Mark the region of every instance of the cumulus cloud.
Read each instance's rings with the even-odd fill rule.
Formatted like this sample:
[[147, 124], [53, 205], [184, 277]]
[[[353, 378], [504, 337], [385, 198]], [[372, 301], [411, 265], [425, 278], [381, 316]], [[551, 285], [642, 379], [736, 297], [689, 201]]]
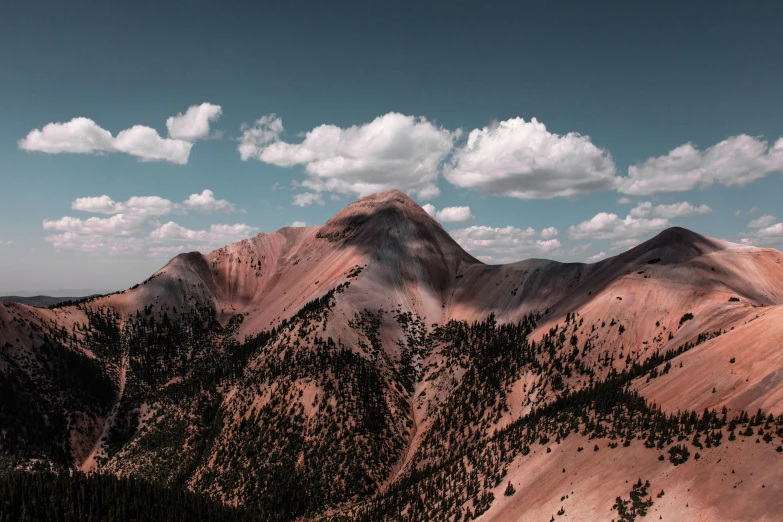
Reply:
[[219, 200], [215, 199], [213, 190], [206, 189], [200, 194], [191, 194], [187, 200], [183, 201], [182, 206], [186, 209], [209, 213], [231, 213], [235, 211], [235, 206], [226, 200]]
[[742, 236], [741, 242], [748, 245], [763, 246], [777, 246], [783, 244], [783, 223], [779, 222], [752, 231], [751, 233], [741, 233], [740, 236]]
[[508, 196], [523, 199], [544, 199], [562, 196], [566, 197], [589, 193], [613, 187], [615, 180], [615, 165], [609, 153], [593, 144], [588, 136], [572, 133], [561, 136], [548, 131], [545, 126], [534, 118], [528, 122], [521, 118], [514, 118], [480, 129], [475, 129], [470, 132], [466, 143], [456, 150], [450, 163], [444, 170], [444, 178], [458, 187], [475, 189], [483, 193]]
[[170, 221], [153, 230], [149, 235], [150, 238], [157, 241], [191, 241], [204, 242], [212, 244], [220, 244], [237, 241], [249, 237], [258, 232], [258, 228], [243, 224], [228, 225], [224, 224], [212, 225], [209, 230], [192, 230], [184, 227], [172, 221]]
[[19, 149], [30, 151], [37, 151], [50, 154], [69, 153], [100, 153], [112, 151], [113, 138], [110, 132], [102, 128], [89, 118], [77, 117], [66, 123], [49, 123], [39, 130], [35, 128], [24, 138], [18, 142]]
[[92, 234], [86, 235], [74, 232], [63, 232], [65, 233], [48, 236], [44, 239], [58, 250], [63, 249], [78, 250], [91, 253], [115, 255], [142, 251], [144, 247], [144, 241], [138, 238], [122, 236], [114, 236], [99, 234]]
[[431, 204], [426, 204], [421, 207], [430, 215], [442, 223], [463, 223], [474, 219], [469, 206], [463, 206], [447, 207], [440, 210], [437, 210], [435, 206]]
[[162, 138], [155, 129], [145, 126], [137, 125], [120, 132], [114, 140], [113, 149], [136, 157], [142, 162], [163, 161], [183, 165], [188, 163], [190, 151], [193, 145], [191, 142], [166, 138]]
[[137, 232], [142, 229], [146, 221], [146, 217], [137, 215], [116, 214], [108, 218], [104, 218], [92, 217], [85, 220], [78, 218], [66, 216], [58, 220], [43, 220], [43, 229], [56, 231], [90, 235], [129, 235]]
[[119, 132], [116, 137], [89, 118], [77, 117], [65, 123], [49, 123], [42, 128], [30, 131], [27, 136], [18, 142], [18, 148], [31, 152], [41, 152], [49, 154], [71, 153], [78, 154], [106, 154], [116, 152], [122, 152], [133, 156], [144, 162], [155, 161], [165, 161], [176, 164], [186, 164], [194, 141], [208, 135], [210, 122], [220, 116], [220, 106], [208, 104], [190, 107], [187, 112], [168, 119], [169, 138], [161, 137], [157, 130], [148, 126], [136, 125]]
[[307, 227], [307, 223], [304, 221], [294, 221], [288, 226], [295, 227]]
[[265, 147], [272, 143], [279, 142], [284, 130], [282, 119], [274, 114], [263, 116], [255, 121], [253, 125], [243, 123], [240, 129], [243, 133], [239, 140], [238, 151], [243, 162], [253, 158], [259, 159]]
[[640, 164], [629, 167], [629, 176], [618, 179], [617, 188], [621, 193], [636, 195], [648, 195], [665, 192], [688, 191], [697, 188], [704, 188], [716, 183], [726, 186], [744, 186], [773, 172], [783, 170], [783, 138], [778, 139], [771, 148], [766, 141], [743, 134], [731, 137], [703, 151], [698, 150], [693, 144], [687, 143], [676, 148], [665, 155], [651, 158]]
[[546, 239], [550, 239], [556, 237], [559, 233], [559, 231], [554, 227], [548, 227], [544, 229], [543, 229], [540, 234], [541, 238]]
[[443, 223], [460, 223], [469, 221], [474, 219], [469, 206], [458, 206], [454, 207], [447, 207], [437, 211], [436, 216], [437, 220]]
[[669, 221], [663, 218], [640, 218], [627, 215], [624, 219], [613, 213], [600, 212], [589, 220], [580, 223], [569, 228], [569, 236], [574, 239], [615, 239], [634, 238], [662, 230], [670, 226]]
[[765, 228], [775, 223], [776, 217], [772, 215], [767, 214], [753, 220], [748, 223], [747, 226], [749, 228]]
[[[612, 247], [612, 251], [622, 248], [639, 237], [660, 231], [671, 226], [670, 219], [694, 215], [708, 214], [712, 211], [710, 207], [706, 205], [695, 206], [687, 202], [654, 205], [650, 202], [639, 202], [629, 213], [625, 218], [620, 218], [617, 214], [601, 212], [589, 220], [580, 223], [569, 228], [569, 236], [574, 239], [608, 239], [617, 241]], [[628, 240], [628, 243], [619, 243], [620, 240]]]
[[294, 196], [292, 205], [296, 206], [301, 207], [309, 206], [315, 203], [316, 204], [323, 206], [324, 202], [322, 196], [317, 193], [301, 193], [294, 195]]
[[113, 214], [121, 212], [125, 208], [124, 205], [116, 203], [108, 195], [104, 195], [97, 197], [84, 197], [78, 198], [72, 202], [71, 209], [94, 213]]
[[635, 208], [630, 211], [629, 215], [635, 218], [654, 216], [666, 219], [672, 219], [694, 215], [702, 215], [711, 213], [712, 209], [708, 206], [704, 204], [695, 207], [688, 202], [683, 202], [666, 205], [664, 204], [654, 205], [650, 202], [641, 202]]
[[[109, 215], [109, 217], [90, 217], [86, 219], [69, 216], [56, 220], [43, 220], [43, 230], [61, 232], [45, 238], [57, 249], [74, 249], [90, 252], [111, 254], [142, 250], [147, 247], [149, 255], [155, 256], [180, 249], [167, 250], [164, 245], [157, 245], [152, 249], [151, 243], [188, 240], [208, 246], [224, 242], [232, 242], [252, 235], [257, 229], [246, 224], [226, 225], [212, 225], [209, 230], [189, 230], [173, 222], [162, 225], [157, 221], [158, 217], [174, 213], [184, 214], [188, 211], [208, 213], [219, 212], [229, 213], [235, 210], [234, 205], [225, 200], [216, 200], [211, 189], [192, 195], [180, 204], [158, 196], [134, 196], [123, 202], [116, 202], [107, 195], [78, 198], [72, 202], [72, 208], [79, 211]], [[152, 233], [148, 233], [151, 227], [155, 227]]]
[[210, 136], [210, 124], [216, 121], [222, 113], [221, 106], [208, 103], [201, 103], [203, 104], [190, 106], [185, 113], [179, 113], [175, 116], [169, 117], [166, 122], [167, 129], [170, 137], [175, 139], [193, 142], [199, 140], [208, 139]]
[[440, 165], [452, 148], [459, 131], [453, 133], [422, 118], [392, 112], [378, 117], [370, 123], [343, 128], [333, 125], [321, 125], [305, 133], [302, 143], [289, 143], [281, 140], [284, 131], [281, 119], [273, 115], [263, 117], [250, 126], [244, 125], [238, 149], [242, 160], [254, 159], [281, 167], [303, 166], [307, 177], [300, 185], [317, 192], [325, 191], [363, 196], [372, 193], [393, 188], [428, 199], [438, 195], [437, 179]]
[[588, 258], [587, 261], [589, 263], [594, 263], [603, 259], [607, 256], [605, 252], [601, 252]]
[[774, 246], [778, 247], [783, 244], [783, 223], [779, 222], [776, 223], [776, 217], [768, 214], [750, 221], [746, 226], [751, 230], [748, 232], [742, 232], [739, 234], [741, 243], [748, 245], [761, 246]]
[[497, 261], [519, 260], [531, 256], [554, 254], [560, 250], [561, 245], [558, 239], [541, 239], [541, 233], [532, 228], [523, 229], [511, 226], [496, 228], [484, 226], [473, 226], [452, 231], [451, 235], [463, 248], [488, 260]]
[[617, 204], [620, 205], [624, 205], [631, 204], [632, 202], [632, 200], [630, 198], [626, 197], [622, 197], [617, 200]]
[[0, 246], [8, 246], [12, 244], [13, 244], [14, 241], [12, 240], [0, 240]]
[[783, 239], [783, 223], [777, 223], [760, 229], [755, 233], [756, 237], [767, 238]]
[[213, 190], [206, 189], [199, 193], [191, 194], [189, 198], [178, 204], [158, 196], [135, 196], [124, 202], [115, 202], [107, 195], [92, 197], [84, 197], [78, 198], [72, 202], [72, 209], [92, 213], [115, 214], [120, 213], [145, 215], [150, 216], [160, 216], [169, 214], [173, 212], [182, 212], [191, 211], [207, 213], [231, 213], [236, 211], [235, 206], [228, 201], [215, 199]]

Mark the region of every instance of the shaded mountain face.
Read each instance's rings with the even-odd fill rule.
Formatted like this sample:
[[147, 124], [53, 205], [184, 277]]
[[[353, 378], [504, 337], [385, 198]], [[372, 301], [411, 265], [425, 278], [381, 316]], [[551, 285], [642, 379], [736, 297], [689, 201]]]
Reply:
[[65, 468], [143, 478], [171, 488], [184, 488], [232, 506], [244, 506], [264, 520], [490, 520], [547, 519], [560, 513], [582, 520], [633, 519], [646, 509], [668, 519], [755, 520], [781, 510], [779, 448], [783, 451], [783, 360], [780, 355], [783, 294], [783, 253], [710, 239], [683, 229], [671, 229], [623, 254], [591, 265], [531, 259], [508, 265], [484, 265], [462, 250], [438, 223], [400, 191], [388, 191], [357, 200], [319, 228], [281, 228], [210, 252], [179, 255], [147, 280], [127, 290], [74, 305], [38, 309], [16, 303], [0, 303], [0, 468]]

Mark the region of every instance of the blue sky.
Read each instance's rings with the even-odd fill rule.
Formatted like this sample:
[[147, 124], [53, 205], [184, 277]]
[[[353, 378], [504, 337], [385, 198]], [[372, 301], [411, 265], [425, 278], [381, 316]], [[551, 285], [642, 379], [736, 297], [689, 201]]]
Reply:
[[179, 251], [210, 249], [260, 231], [272, 231], [291, 223], [321, 224], [350, 201], [375, 188], [399, 187], [428, 208], [466, 249], [492, 263], [537, 256], [577, 262], [613, 255], [673, 224], [715, 237], [780, 248], [782, 243], [783, 104], [780, 100], [783, 8], [767, 3], [725, 6], [716, 3], [662, 4], [650, 7], [603, 5], [547, 8], [457, 3], [447, 5], [318, 3], [275, 6], [234, 2], [138, 2], [124, 6], [78, 2], [7, 2], [0, 23], [0, 293], [69, 288], [120, 289], [141, 281]]

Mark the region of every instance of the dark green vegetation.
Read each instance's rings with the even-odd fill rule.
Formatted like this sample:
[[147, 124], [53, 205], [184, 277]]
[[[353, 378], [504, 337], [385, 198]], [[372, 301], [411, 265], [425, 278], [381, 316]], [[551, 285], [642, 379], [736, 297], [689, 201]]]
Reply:
[[145, 521], [168, 522], [250, 522], [261, 521], [258, 517], [245, 509], [228, 507], [202, 495], [177, 489], [165, 488], [140, 480], [102, 475], [63, 474], [44, 473], [14, 472], [0, 475], [0, 522], [126, 522]]
[[[652, 497], [648, 496], [649, 480], [643, 484], [640, 478], [632, 488], [628, 501], [618, 496], [612, 509], [617, 511], [620, 522], [634, 522], [639, 517], [645, 517], [649, 508], [653, 505]], [[659, 494], [658, 497], [663, 496]]]
[[[112, 418], [97, 455], [102, 472], [128, 474], [146, 482], [36, 476], [22, 490], [39, 499], [50, 488], [117, 488], [117, 502], [130, 502], [139, 488], [150, 488], [150, 498], [171, 499], [184, 518], [188, 503], [244, 505], [261, 520], [288, 521], [296, 518], [371, 521], [471, 520], [489, 508], [506, 479], [509, 463], [533, 452], [547, 452], [572, 434], [589, 437], [596, 452], [638, 443], [662, 456], [668, 454], [672, 465], [695, 465], [688, 457], [692, 446], [703, 452], [744, 436], [777, 444], [783, 435], [783, 419], [759, 413], [728, 418], [726, 410], [667, 414], [644, 400], [631, 386], [636, 379], [654, 379], [671, 371], [672, 359], [721, 332], [699, 334], [696, 341], [665, 352], [622, 347], [612, 351], [599, 349], [578, 333], [590, 330], [576, 312], [535, 342], [529, 338], [542, 316], [534, 312], [515, 324], [499, 324], [493, 315], [473, 323], [453, 321], [427, 330], [422, 319], [404, 310], [364, 310], [348, 319], [345, 339], [327, 337], [325, 331], [347, 282], [306, 305], [277, 328], [239, 341], [235, 335], [244, 318], [239, 314], [221, 326], [212, 308], [193, 304], [186, 310], [151, 305], [122, 319], [115, 310], [80, 305], [87, 319], [68, 330], [53, 327], [31, 333], [36, 344], [32, 359], [19, 362], [0, 351], [0, 419], [6, 427], [0, 440], [0, 468], [35, 467], [65, 469], [73, 466], [75, 433], [93, 441], [101, 434], [95, 419]], [[648, 501], [645, 484], [614, 506], [620, 517], [641, 515]], [[393, 348], [382, 344], [381, 326], [397, 327], [403, 333]], [[524, 404], [511, 404], [513, 386], [523, 386]], [[429, 425], [423, 430], [413, 421], [415, 412], [425, 412]], [[105, 506], [129, 514], [129, 504]], [[623, 328], [614, 320], [600, 328]], [[511, 415], [522, 406], [526, 415]], [[515, 494], [509, 483], [504, 494]], [[23, 479], [13, 474], [10, 484]]]

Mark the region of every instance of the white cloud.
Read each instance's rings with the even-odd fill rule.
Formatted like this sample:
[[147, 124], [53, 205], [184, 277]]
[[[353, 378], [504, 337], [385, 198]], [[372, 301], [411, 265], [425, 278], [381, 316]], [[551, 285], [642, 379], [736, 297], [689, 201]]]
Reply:
[[437, 211], [435, 216], [437, 220], [443, 223], [460, 223], [472, 220], [474, 217], [471, 213], [469, 206], [460, 206], [458, 207], [447, 207]]
[[778, 238], [783, 239], [783, 223], [776, 223], [776, 224], [768, 226], [759, 230], [755, 233], [757, 237]]
[[469, 206], [447, 207], [438, 211], [434, 205], [428, 203], [422, 206], [422, 209], [434, 218], [443, 223], [460, 223], [469, 221], [474, 219]]
[[288, 226], [295, 227], [307, 227], [307, 223], [304, 221], [294, 221]]
[[470, 132], [466, 143], [455, 151], [452, 161], [444, 170], [444, 177], [453, 184], [462, 188], [472, 188], [484, 193], [526, 199], [543, 199], [561, 196], [567, 197], [594, 192], [612, 187], [615, 182], [615, 166], [610, 154], [594, 145], [588, 136], [572, 133], [561, 136], [547, 131], [545, 125], [534, 118], [528, 123], [521, 118], [513, 118], [482, 129], [475, 129]]
[[46, 241], [51, 243], [54, 248], [58, 249], [65, 249], [78, 250], [86, 252], [114, 255], [142, 251], [144, 246], [144, 241], [136, 237], [120, 236], [112, 236], [100, 234], [92, 234], [86, 235], [73, 232], [65, 232], [61, 234], [52, 235], [45, 238]]
[[88, 154], [103, 154], [115, 152], [123, 152], [133, 156], [144, 162], [153, 161], [165, 161], [177, 164], [187, 164], [194, 141], [208, 136], [210, 122], [220, 116], [220, 106], [208, 104], [190, 107], [185, 113], [167, 119], [169, 138], [161, 137], [156, 129], [147, 126], [136, 125], [119, 132], [116, 137], [89, 118], [77, 117], [65, 123], [49, 123], [42, 128], [30, 131], [27, 136], [18, 142], [19, 148], [30, 152], [36, 151], [51, 154], [69, 153]]
[[[76, 249], [88, 252], [116, 254], [126, 252], [140, 251], [149, 246], [149, 255], [160, 255], [180, 248], [168, 250], [164, 246], [156, 245], [153, 250], [152, 242], [189, 240], [211, 245], [223, 242], [227, 243], [245, 238], [257, 232], [256, 228], [244, 224], [230, 225], [212, 225], [209, 230], [193, 231], [172, 222], [160, 225], [156, 218], [173, 213], [184, 213], [188, 210], [202, 212], [230, 212], [234, 210], [234, 205], [224, 200], [215, 200], [212, 190], [205, 190], [200, 194], [193, 194], [180, 204], [157, 196], [134, 196], [123, 202], [116, 202], [107, 195], [78, 198], [72, 202], [72, 209], [81, 211], [111, 215], [105, 218], [93, 217], [85, 219], [67, 216], [57, 220], [43, 220], [43, 230], [62, 232], [45, 238], [57, 249]], [[152, 233], [148, 232], [151, 227], [157, 227]]]
[[592, 256], [587, 259], [587, 263], [594, 263], [603, 259], [607, 256], [605, 252], [601, 252], [597, 254]]
[[532, 228], [522, 229], [511, 226], [500, 228], [495, 228], [484, 226], [472, 226], [467, 228], [452, 231], [451, 236], [464, 248], [470, 252], [481, 255], [488, 260], [499, 261], [497, 255], [505, 256], [501, 261], [519, 260], [529, 256], [552, 254], [558, 252], [561, 246], [560, 242], [556, 239], [543, 240], [539, 238], [541, 233]]
[[71, 209], [94, 213], [113, 214], [121, 212], [125, 209], [124, 205], [116, 203], [108, 195], [104, 195], [97, 197], [84, 197], [78, 198], [72, 202]]
[[204, 230], [199, 231], [188, 229], [172, 221], [169, 221], [152, 231], [149, 235], [149, 237], [155, 240], [167, 241], [176, 240], [204, 241], [207, 240], [208, 232]]
[[741, 239], [741, 243], [758, 246], [770, 246], [783, 244], [783, 223], [779, 222], [756, 230], [749, 234], [742, 233], [743, 238]]
[[18, 142], [19, 149], [30, 151], [36, 151], [50, 154], [69, 153], [97, 153], [108, 152], [112, 150], [113, 138], [110, 132], [102, 128], [89, 118], [77, 117], [66, 123], [49, 123], [40, 130], [36, 129], [32, 131], [24, 138]]
[[294, 195], [294, 196], [292, 205], [302, 207], [309, 206], [315, 203], [316, 204], [323, 206], [324, 202], [322, 196], [317, 193], [301, 193]]
[[454, 140], [460, 134], [437, 126], [423, 118], [389, 112], [364, 125], [342, 128], [332, 125], [321, 125], [305, 133], [302, 143], [288, 143], [281, 140], [283, 128], [281, 119], [271, 114], [258, 120], [253, 126], [244, 126], [238, 149], [243, 160], [255, 159], [282, 167], [304, 166], [307, 177], [300, 185], [317, 192], [325, 191], [363, 196], [379, 191], [395, 188], [427, 200], [438, 195], [437, 179], [440, 164], [452, 149]]
[[216, 200], [213, 191], [206, 189], [200, 194], [192, 194], [180, 204], [175, 203], [167, 199], [156, 196], [134, 196], [125, 202], [115, 202], [107, 195], [95, 197], [86, 197], [78, 198], [72, 202], [72, 209], [93, 213], [114, 214], [121, 213], [154, 216], [160, 216], [169, 214], [173, 212], [194, 211], [208, 213], [230, 213], [236, 211], [235, 206], [226, 200]]
[[[620, 218], [617, 214], [601, 212], [589, 220], [580, 223], [569, 228], [569, 236], [574, 239], [605, 239], [616, 240], [610, 250], [614, 251], [636, 243], [636, 238], [660, 231], [671, 226], [670, 219], [699, 214], [707, 214], [711, 212], [711, 208], [706, 205], [695, 206], [686, 201], [667, 205], [662, 204], [654, 205], [650, 202], [639, 202], [629, 213], [625, 218]], [[628, 240], [623, 243], [619, 240]]]
[[200, 194], [191, 194], [187, 200], [183, 201], [182, 205], [185, 209], [209, 213], [231, 213], [235, 211], [235, 206], [226, 200], [216, 200], [212, 190], [206, 189]]
[[0, 240], [0, 246], [7, 246], [12, 244], [15, 242], [12, 240]]
[[135, 214], [147, 216], [160, 216], [168, 214], [178, 209], [177, 205], [169, 200], [158, 196], [133, 196], [124, 205], [128, 212]]
[[670, 225], [667, 219], [659, 218], [637, 218], [630, 215], [623, 219], [612, 213], [600, 212], [591, 219], [580, 223], [569, 228], [569, 236], [574, 239], [583, 239], [587, 238], [600, 239], [624, 239], [637, 237], [662, 230]]
[[78, 218], [66, 216], [58, 220], [43, 220], [43, 226], [44, 230], [52, 230], [56, 231], [92, 235], [129, 235], [140, 231], [143, 227], [146, 221], [144, 216], [136, 215], [116, 214], [108, 218], [104, 218], [92, 217], [85, 220]]
[[253, 158], [260, 159], [260, 156], [266, 146], [272, 143], [280, 141], [280, 136], [284, 131], [281, 118], [273, 114], [263, 116], [254, 122], [252, 126], [243, 123], [240, 130], [244, 132], [239, 140], [238, 151], [243, 162]]
[[203, 104], [190, 106], [184, 114], [180, 113], [167, 119], [166, 124], [170, 138], [192, 142], [199, 140], [208, 139], [210, 136], [210, 124], [217, 120], [222, 113], [221, 106], [208, 103], [201, 103]]
[[664, 192], [688, 191], [697, 188], [704, 188], [716, 183], [726, 186], [744, 186], [773, 172], [783, 170], [783, 138], [777, 140], [770, 149], [766, 141], [743, 134], [729, 138], [701, 152], [689, 142], [670, 151], [667, 155], [651, 158], [640, 164], [629, 167], [629, 176], [618, 180], [618, 190], [623, 193], [637, 195], [649, 195]]
[[221, 244], [233, 242], [248, 238], [258, 232], [258, 228], [243, 224], [237, 224], [231, 225], [223, 224], [211, 225], [210, 230], [194, 230], [188, 229], [172, 221], [170, 221], [153, 230], [149, 235], [150, 238], [157, 241], [190, 241], [205, 242], [213, 244]]
[[548, 227], [544, 229], [543, 229], [540, 234], [541, 238], [546, 239], [550, 239], [556, 237], [559, 233], [559, 231], [554, 227]]
[[776, 222], [776, 217], [772, 215], [767, 214], [753, 220], [748, 223], [747, 226], [749, 228], [765, 228], [771, 225]]
[[186, 141], [166, 138], [162, 138], [155, 129], [141, 125], [137, 125], [120, 132], [114, 140], [113, 145], [115, 150], [129, 154], [138, 158], [143, 162], [152, 161], [165, 161], [182, 165], [187, 164], [190, 152], [193, 144]]
[[632, 202], [632, 200], [630, 198], [626, 197], [622, 197], [617, 200], [617, 204], [620, 205], [624, 205], [631, 204]]
[[640, 202], [636, 207], [629, 212], [630, 216], [635, 218], [648, 217], [652, 216], [667, 219], [672, 219], [694, 215], [702, 215], [710, 213], [713, 210], [708, 206], [704, 204], [695, 207], [688, 202], [683, 202], [666, 205], [660, 204], [655, 206], [650, 202]]

